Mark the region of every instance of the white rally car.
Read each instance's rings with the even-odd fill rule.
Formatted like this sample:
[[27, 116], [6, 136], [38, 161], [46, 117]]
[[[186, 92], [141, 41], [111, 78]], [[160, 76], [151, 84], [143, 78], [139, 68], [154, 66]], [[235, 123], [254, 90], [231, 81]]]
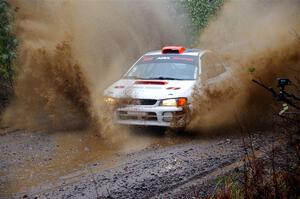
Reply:
[[142, 56], [129, 70], [123, 77], [108, 88], [104, 92], [106, 104], [113, 108], [113, 121], [119, 124], [133, 125], [160, 126], [175, 128], [183, 128], [189, 123], [189, 114], [192, 107], [192, 95], [194, 88], [198, 81], [208, 81], [224, 73], [226, 69], [220, 58], [210, 51], [204, 51], [197, 49], [188, 49], [178, 46], [167, 46], [158, 51], [149, 52]]

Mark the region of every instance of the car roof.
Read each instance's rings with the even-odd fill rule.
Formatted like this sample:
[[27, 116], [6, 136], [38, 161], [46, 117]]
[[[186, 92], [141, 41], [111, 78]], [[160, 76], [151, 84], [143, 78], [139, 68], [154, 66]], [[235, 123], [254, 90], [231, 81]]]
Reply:
[[145, 54], [143, 55], [185, 55], [196, 56], [200, 56], [207, 51], [203, 50], [197, 49], [184, 49], [186, 50], [182, 53], [163, 53], [161, 52], [163, 51], [159, 50], [148, 52]]

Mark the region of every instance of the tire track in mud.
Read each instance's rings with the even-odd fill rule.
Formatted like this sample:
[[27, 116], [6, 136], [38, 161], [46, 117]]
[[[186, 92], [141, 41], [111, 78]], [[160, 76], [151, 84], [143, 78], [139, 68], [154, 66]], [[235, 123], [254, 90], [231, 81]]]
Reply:
[[[246, 160], [250, 157], [245, 156], [240, 160], [238, 160], [228, 165], [226, 165], [211, 172], [207, 173], [207, 175], [195, 177], [189, 181], [183, 184], [177, 186], [152, 198], [168, 198], [172, 196], [172, 198], [194, 197], [196, 197], [191, 194], [195, 194], [195, 190], [196, 190], [203, 186], [206, 187], [201, 189], [208, 189], [208, 187], [213, 183], [208, 183], [215, 181], [219, 176], [223, 176], [230, 175], [233, 171], [237, 171], [238, 172], [242, 170], [242, 167], [244, 167], [246, 163], [245, 158]], [[256, 150], [253, 152], [254, 156], [258, 159], [264, 158], [267, 154], [276, 148], [283, 146], [281, 145], [287, 142], [283, 139], [280, 139], [275, 142], [270, 144], [265, 147], [264, 146], [264, 150], [260, 149]], [[216, 185], [215, 188], [217, 187]]]
[[[40, 193], [27, 193], [30, 199], [36, 197], [40, 198], [94, 198], [98, 197], [107, 198], [147, 198], [154, 197], [163, 198], [172, 196], [172, 190], [180, 190], [181, 186], [186, 187], [191, 182], [204, 179], [206, 177], [214, 174], [226, 167], [230, 168], [230, 165], [240, 161], [244, 155], [244, 151], [241, 138], [237, 136], [232, 136], [228, 139], [219, 137], [208, 139], [196, 140], [185, 143], [159, 148], [144, 149], [140, 151], [123, 155], [122, 162], [118, 165], [103, 171], [97, 171], [97, 168], [90, 167], [90, 173], [80, 178], [80, 181], [48, 190], [40, 190]], [[254, 148], [259, 150], [273, 141], [272, 135], [256, 135], [254, 138]], [[21, 195], [15, 196], [20, 197]]]

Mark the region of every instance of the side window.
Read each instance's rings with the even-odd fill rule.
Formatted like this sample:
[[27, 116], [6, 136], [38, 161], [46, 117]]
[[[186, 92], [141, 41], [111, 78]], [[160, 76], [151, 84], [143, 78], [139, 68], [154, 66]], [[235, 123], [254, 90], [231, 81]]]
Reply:
[[205, 53], [201, 58], [201, 77], [203, 80], [207, 80], [208, 79], [213, 78], [225, 72], [224, 63], [223, 63], [221, 58], [216, 55], [216, 54], [209, 52], [210, 53]]

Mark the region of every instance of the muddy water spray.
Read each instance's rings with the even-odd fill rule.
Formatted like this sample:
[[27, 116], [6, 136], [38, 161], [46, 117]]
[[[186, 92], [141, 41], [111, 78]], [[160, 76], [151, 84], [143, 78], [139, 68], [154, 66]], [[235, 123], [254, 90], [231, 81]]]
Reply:
[[16, 97], [4, 115], [4, 120], [6, 124], [23, 128], [60, 129], [68, 130], [72, 129], [85, 128], [96, 122], [101, 111], [100, 109], [102, 90], [116, 79], [142, 54], [146, 51], [159, 48], [165, 44], [184, 42], [184, 35], [180, 30], [180, 22], [172, 17], [170, 6], [167, 1], [160, 2], [156, 1], [98, 1], [62, 0], [48, 1], [33, 0], [27, 1], [13, 0], [11, 4], [17, 8], [15, 30], [21, 43], [19, 53], [16, 83], [15, 87]]
[[[287, 77], [296, 82], [300, 75], [300, 43], [295, 33], [300, 33], [300, 2], [292, 0], [290, 1], [231, 1], [225, 4], [222, 10], [216, 18], [212, 19], [210, 25], [202, 32], [199, 42], [201, 47], [212, 49], [218, 52], [228, 61], [224, 63], [230, 66], [231, 74], [229, 78], [216, 80], [214, 84], [208, 85], [198, 85], [203, 87], [195, 93], [194, 111], [194, 120], [191, 126], [196, 129], [204, 131], [207, 130], [220, 130], [224, 131], [224, 127], [232, 127], [232, 124], [236, 124], [236, 118], [250, 122], [251, 127], [260, 122], [267, 123], [271, 108], [270, 104], [273, 100], [268, 93], [258, 86], [251, 82], [252, 78], [262, 80], [267, 84], [276, 87], [276, 77]], [[257, 70], [251, 74], [248, 69], [253, 67]]]

